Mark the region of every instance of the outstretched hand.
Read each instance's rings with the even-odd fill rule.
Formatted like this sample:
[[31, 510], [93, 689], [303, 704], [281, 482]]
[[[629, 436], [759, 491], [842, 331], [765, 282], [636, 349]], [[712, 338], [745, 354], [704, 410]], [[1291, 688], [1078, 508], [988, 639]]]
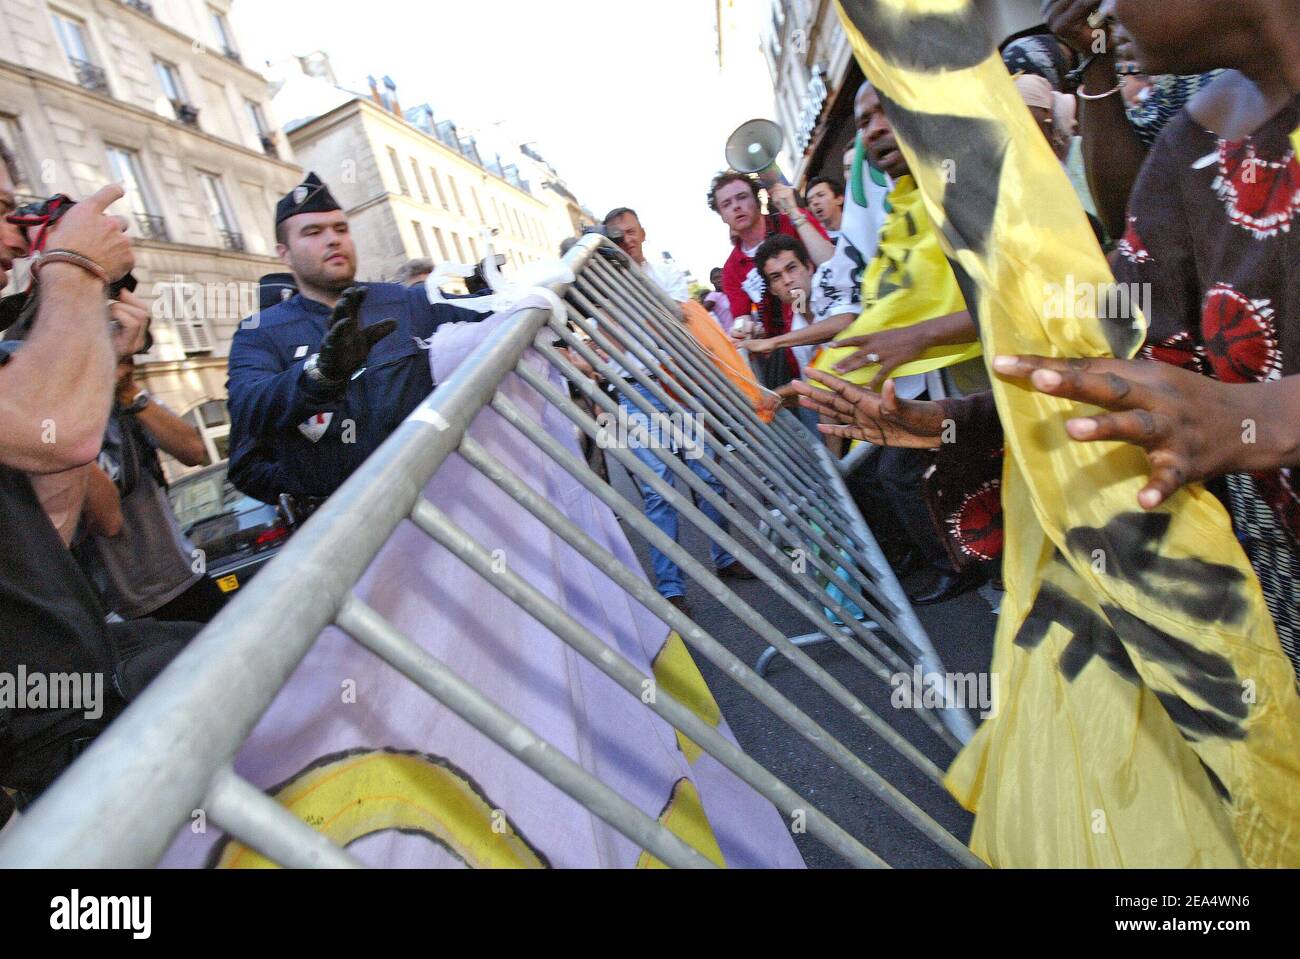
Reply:
[[398, 327], [395, 320], [385, 320], [362, 329], [359, 323], [360, 308], [368, 292], [366, 286], [347, 288], [334, 309], [329, 330], [319, 352], [318, 367], [322, 376], [334, 383], [346, 382], [360, 370], [374, 345], [392, 333]]
[[790, 385], [800, 398], [800, 405], [842, 425], [820, 424], [818, 429], [825, 434], [891, 447], [931, 449], [940, 447], [945, 423], [944, 411], [940, 404], [927, 401], [899, 400], [893, 380], [886, 381], [884, 391], [878, 394], [817, 370], [807, 370], [806, 376], [829, 389], [821, 389], [804, 382], [796, 382]]
[[1236, 471], [1267, 468], [1257, 454], [1265, 447], [1257, 393], [1260, 384], [1227, 384], [1166, 363], [1141, 360], [1048, 358], [1036, 356], [1000, 356], [994, 359], [993, 368], [1002, 377], [1025, 380], [1038, 392], [1097, 406], [1112, 412], [1067, 420], [1067, 434], [1076, 441], [1123, 441], [1144, 448], [1151, 468], [1148, 483], [1137, 495], [1143, 509], [1155, 509], [1186, 484]]

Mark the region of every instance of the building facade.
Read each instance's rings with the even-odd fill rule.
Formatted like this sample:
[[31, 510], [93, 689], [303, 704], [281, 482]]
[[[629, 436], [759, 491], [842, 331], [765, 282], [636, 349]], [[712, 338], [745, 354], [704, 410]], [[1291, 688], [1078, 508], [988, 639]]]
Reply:
[[[275, 256], [273, 213], [276, 200], [301, 179], [287, 139], [277, 131], [265, 77], [241, 63], [238, 40], [228, 24], [228, 0], [0, 0], [0, 136], [16, 155], [23, 175], [17, 189], [30, 200], [61, 192], [81, 199], [110, 182], [123, 183], [127, 195], [109, 210], [127, 217], [137, 256], [137, 294], [152, 305], [154, 348], [137, 360], [137, 381], [201, 430], [212, 462], [226, 459], [229, 421], [225, 408], [226, 365], [230, 342], [241, 320], [256, 309], [258, 278], [282, 268]], [[18, 270], [11, 291], [26, 284], [25, 270]], [[166, 466], [173, 477], [182, 471], [173, 461]]]
[[[560, 243], [580, 230], [590, 217], [540, 154], [527, 147], [509, 160], [481, 149], [474, 136], [463, 134], [451, 120], [439, 120], [426, 103], [403, 111], [391, 81], [370, 81], [369, 94], [338, 87], [319, 53], [302, 60], [309, 82], [300, 77], [283, 78], [275, 101], [282, 115], [295, 117], [286, 134], [303, 169], [317, 171], [348, 214], [358, 253], [358, 278], [371, 281], [391, 280], [406, 260], [426, 257], [438, 263], [474, 264], [485, 258], [488, 241], [506, 259], [505, 272], [558, 256]], [[333, 105], [317, 116], [304, 116], [331, 103], [331, 94], [320, 85], [332, 88]]]
[[[833, 0], [772, 0], [762, 43], [774, 89], [775, 118], [786, 133], [786, 148], [794, 182], [803, 183], [816, 176], [842, 176], [842, 156], [854, 139], [853, 99], [864, 78], [840, 23]], [[990, 34], [997, 39], [1043, 20], [1039, 0], [975, 0], [989, 24]]]

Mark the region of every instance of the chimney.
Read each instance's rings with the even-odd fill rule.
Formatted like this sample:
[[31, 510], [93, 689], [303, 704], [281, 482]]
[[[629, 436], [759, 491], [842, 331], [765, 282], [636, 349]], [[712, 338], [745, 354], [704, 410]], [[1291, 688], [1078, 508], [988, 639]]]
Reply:
[[397, 96], [397, 90], [395, 82], [388, 76], [383, 76], [383, 83], [388, 92], [389, 107], [393, 113], [399, 117], [403, 116]]

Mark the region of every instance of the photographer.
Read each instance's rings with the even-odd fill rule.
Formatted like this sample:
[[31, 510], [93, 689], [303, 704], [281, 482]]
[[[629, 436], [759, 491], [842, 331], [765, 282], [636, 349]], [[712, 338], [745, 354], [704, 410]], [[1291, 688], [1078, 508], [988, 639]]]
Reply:
[[[106, 286], [128, 273], [134, 262], [123, 220], [103, 211], [124, 194], [120, 186], [111, 185], [69, 209], [48, 232], [45, 250], [34, 269], [40, 290], [30, 335], [20, 345], [4, 340], [0, 350], [0, 542], [4, 543], [4, 562], [0, 566], [0, 674], [79, 673], [102, 679], [103, 700], [92, 709], [0, 708], [0, 785], [18, 790], [20, 805], [47, 786], [181, 647], [195, 629], [161, 624], [119, 624], [110, 630], [96, 596], [37, 499], [29, 474], [39, 478], [87, 466], [99, 451], [110, 407], [115, 358], [132, 354], [143, 345], [143, 315], [129, 306], [107, 306]], [[0, 164], [0, 284], [6, 283], [13, 261], [27, 253], [27, 237], [5, 218], [14, 208], [11, 158]]]
[[76, 550], [78, 559], [110, 608], [124, 619], [151, 618], [164, 621], [206, 623], [225, 605], [225, 596], [206, 574], [202, 554], [185, 538], [168, 500], [158, 450], [163, 450], [187, 466], [200, 466], [207, 458], [199, 432], [135, 384], [133, 359], [128, 356], [119, 362], [114, 406], [97, 465], [91, 469], [110, 485], [110, 493], [122, 516], [118, 533], [96, 530]]

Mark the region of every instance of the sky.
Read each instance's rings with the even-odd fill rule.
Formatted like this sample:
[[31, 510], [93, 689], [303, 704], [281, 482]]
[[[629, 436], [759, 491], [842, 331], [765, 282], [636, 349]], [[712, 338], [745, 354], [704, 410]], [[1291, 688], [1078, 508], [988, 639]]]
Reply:
[[725, 166], [723, 147], [728, 134], [746, 119], [774, 114], [771, 83], [759, 47], [761, 22], [769, 6], [767, 0], [735, 0], [747, 27], [725, 73], [717, 64], [714, 0], [499, 0], [402, 2], [398, 0], [235, 0], [231, 17], [250, 66], [324, 49], [341, 83], [391, 76], [404, 109], [428, 101], [439, 119], [453, 119], [463, 134], [476, 132], [484, 143], [499, 135], [516, 144], [532, 141], [588, 209], [599, 217], [618, 205], [637, 209], [647, 233], [647, 254], [654, 256], [666, 249], [702, 283], [730, 252], [727, 229], [705, 202], [710, 178]]

